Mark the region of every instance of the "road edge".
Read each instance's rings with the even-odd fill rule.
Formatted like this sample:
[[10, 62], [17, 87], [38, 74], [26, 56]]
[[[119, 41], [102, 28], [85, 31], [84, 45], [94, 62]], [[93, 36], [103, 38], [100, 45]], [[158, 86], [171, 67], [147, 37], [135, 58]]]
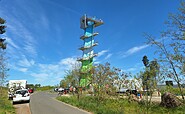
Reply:
[[56, 98], [52, 98], [58, 102], [62, 103], [73, 108], [77, 109], [81, 111], [89, 114], [94, 114], [91, 112], [87, 112], [89, 111], [84, 110], [72, 105], [66, 103], [58, 100]]

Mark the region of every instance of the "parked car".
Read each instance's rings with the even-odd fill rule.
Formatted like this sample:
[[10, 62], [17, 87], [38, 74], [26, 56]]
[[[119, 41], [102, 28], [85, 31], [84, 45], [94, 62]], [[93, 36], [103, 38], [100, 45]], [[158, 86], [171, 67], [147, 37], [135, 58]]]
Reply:
[[30, 101], [30, 94], [28, 90], [26, 89], [19, 89], [21, 90], [16, 90], [14, 95], [13, 96], [13, 104], [17, 102], [21, 102], [25, 101], [29, 103]]
[[54, 92], [58, 92], [58, 88], [54, 88]]
[[69, 93], [70, 89], [69, 91], [69, 88], [65, 88], [64, 91], [65, 94]]
[[63, 92], [64, 90], [64, 88], [60, 88], [59, 87], [58, 92]]
[[31, 88], [27, 90], [30, 92], [28, 93], [33, 93], [35, 91]]
[[117, 90], [117, 93], [121, 93], [124, 94], [124, 93], [128, 94], [132, 94], [137, 95], [138, 93], [138, 91], [134, 89], [121, 88], [118, 92]]
[[119, 93], [127, 93], [125, 92], [129, 89], [125, 88], [121, 88], [116, 92]]

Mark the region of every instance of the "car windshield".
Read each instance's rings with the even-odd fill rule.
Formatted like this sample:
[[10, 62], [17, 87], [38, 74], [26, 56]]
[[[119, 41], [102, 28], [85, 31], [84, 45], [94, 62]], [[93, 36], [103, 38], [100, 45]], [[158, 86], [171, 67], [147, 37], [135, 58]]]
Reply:
[[23, 94], [28, 93], [27, 90], [22, 90], [20, 91], [16, 91], [16, 94]]

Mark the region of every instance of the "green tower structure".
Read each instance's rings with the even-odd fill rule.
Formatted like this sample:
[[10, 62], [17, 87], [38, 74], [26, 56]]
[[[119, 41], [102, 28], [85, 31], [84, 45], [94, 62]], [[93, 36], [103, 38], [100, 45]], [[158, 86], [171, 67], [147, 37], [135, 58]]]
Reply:
[[95, 53], [94, 52], [93, 47], [98, 45], [98, 43], [94, 41], [94, 36], [98, 35], [98, 33], [96, 32], [94, 32], [94, 28], [103, 24], [103, 22], [100, 18], [99, 20], [94, 17], [88, 17], [85, 15], [81, 17], [80, 22], [80, 28], [84, 30], [84, 35], [83, 35], [79, 38], [84, 41], [83, 46], [79, 48], [79, 49], [83, 51], [83, 53], [82, 58], [79, 58], [78, 61], [81, 61], [82, 64], [81, 69], [81, 74], [80, 85], [81, 87], [85, 87], [89, 85], [90, 81], [90, 76], [91, 74], [89, 72], [91, 69], [93, 65], [93, 58], [98, 55]]

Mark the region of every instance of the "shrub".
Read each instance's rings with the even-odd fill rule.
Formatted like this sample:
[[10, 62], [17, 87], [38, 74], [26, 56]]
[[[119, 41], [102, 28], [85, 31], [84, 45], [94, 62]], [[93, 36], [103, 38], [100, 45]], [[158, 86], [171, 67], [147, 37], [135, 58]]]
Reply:
[[8, 93], [6, 88], [3, 88], [1, 91], [2, 95], [1, 93], [0, 100], [0, 114], [15, 114], [15, 110], [11, 102], [11, 101], [8, 100], [8, 96], [7, 93]]
[[[147, 108], [146, 110], [146, 105], [144, 102], [144, 101], [140, 103], [139, 104], [135, 102], [129, 103], [127, 99], [121, 99], [111, 98], [113, 99], [108, 98], [104, 99], [99, 103], [97, 97], [91, 96], [81, 96], [80, 100], [78, 100], [76, 96], [67, 97], [63, 96], [59, 96], [61, 97], [57, 97], [57, 99], [63, 102], [70, 104], [74, 106], [76, 106], [82, 109], [86, 110], [95, 114], [146, 114]], [[157, 103], [151, 103], [148, 112], [148, 114], [167, 114], [165, 113], [171, 114], [175, 114], [173, 113], [178, 112], [178, 114], [183, 114], [185, 111], [185, 105], [183, 105], [183, 106], [171, 109], [169, 109], [162, 107]]]

